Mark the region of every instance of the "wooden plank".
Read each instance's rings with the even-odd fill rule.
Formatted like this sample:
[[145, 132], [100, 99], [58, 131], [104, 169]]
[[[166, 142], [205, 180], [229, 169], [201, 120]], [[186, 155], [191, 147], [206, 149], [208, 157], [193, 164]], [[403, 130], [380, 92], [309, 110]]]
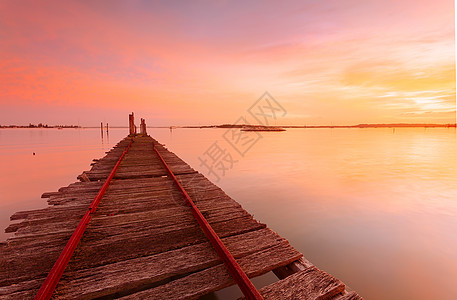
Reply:
[[[143, 257], [91, 269], [67, 273], [63, 281], [58, 287], [57, 292], [63, 298], [90, 298], [114, 295], [124, 295], [146, 289], [164, 282], [169, 281], [174, 277], [202, 270], [220, 264], [220, 259], [209, 243], [204, 243], [166, 252], [151, 256]], [[263, 229], [234, 237], [224, 238], [223, 241], [235, 257], [239, 258], [281, 244], [285, 245], [285, 240], [269, 229]]]
[[[206, 241], [206, 238], [194, 220], [190, 217], [191, 222], [182, 222], [162, 227], [152, 222], [147, 224], [128, 226], [96, 227], [89, 227], [74, 255], [74, 263], [70, 263], [69, 267], [76, 269], [87, 268], [115, 262], [140, 256], [150, 255]], [[9, 241], [8, 247], [0, 247], [0, 269], [6, 270], [0, 274], [0, 285], [5, 285], [17, 278], [28, 280], [46, 274], [50, 269], [65, 245], [73, 230], [65, 232], [47, 235], [26, 237]], [[264, 224], [259, 223], [248, 216], [239, 217], [234, 219], [229, 214], [215, 219], [212, 225], [221, 237], [230, 236], [264, 228]]]
[[[206, 237], [203, 233], [198, 225], [194, 224], [184, 225], [180, 224], [163, 228], [136, 228], [134, 232], [122, 231], [118, 234], [112, 235], [111, 231], [103, 231], [89, 232], [82, 240], [79, 249], [76, 250], [73, 259], [68, 266], [72, 269], [80, 269], [93, 267], [134, 258], [140, 256], [145, 256], [180, 248], [206, 241]], [[265, 225], [257, 222], [249, 218], [239, 218], [234, 220], [212, 223], [213, 227], [220, 237], [225, 237], [265, 228]], [[110, 236], [105, 236], [106, 232]]]
[[[195, 299], [201, 296], [234, 284], [234, 282], [223, 264], [218, 265], [186, 276], [157, 287], [123, 297], [122, 299]], [[245, 272], [250, 277], [254, 277], [268, 272], [275, 268], [289, 263], [300, 258], [303, 255], [291, 247], [287, 242], [244, 257], [237, 259], [237, 261]]]
[[14, 300], [32, 299], [35, 295], [41, 284], [44, 280], [44, 278], [41, 278], [32, 280], [20, 282], [16, 284], [5, 286], [0, 286], [0, 299], [3, 300], [3, 299]]
[[[58, 295], [64, 295], [64, 298], [90, 298], [120, 293], [125, 289], [129, 290], [138, 289], [177, 275], [182, 274], [218, 264], [219, 260], [208, 242], [151, 256], [138, 258], [100, 267], [72, 272], [66, 272], [58, 289]], [[223, 239], [230, 251], [238, 258], [280, 243], [286, 241], [268, 228], [240, 235], [228, 237]], [[13, 299], [21, 299], [25, 295], [34, 295], [44, 278], [37, 280], [26, 281], [10, 286], [0, 287], [0, 300], [3, 295], [8, 295]], [[125, 282], [129, 282], [128, 287]]]
[[83, 182], [89, 182], [91, 181], [87, 175], [86, 172], [83, 172], [80, 176], [80, 180]]
[[61, 194], [58, 192], [46, 192], [42, 194], [41, 198], [50, 198], [52, 196]]
[[[17, 230], [15, 240], [22, 235], [35, 234], [41, 235], [55, 231], [60, 232], [64, 230], [70, 230], [72, 225], [77, 221], [86, 210], [93, 197], [80, 198], [82, 199], [72, 198], [65, 204], [60, 207], [51, 207], [41, 211], [35, 211], [29, 212], [26, 218], [23, 222], [10, 225], [6, 231], [13, 232]], [[178, 192], [163, 191], [159, 196], [155, 197], [139, 195], [142, 197], [137, 197], [137, 193], [131, 192], [130, 197], [126, 197], [129, 193], [115, 196], [105, 197], [96, 215], [117, 215], [147, 212], [169, 208], [175, 208], [188, 209]], [[224, 194], [225, 197], [220, 198], [221, 193], [217, 191], [209, 191], [202, 195], [199, 193], [190, 193], [194, 198], [201, 211], [205, 213], [212, 210], [231, 209], [241, 208], [235, 201]], [[154, 194], [154, 192], [149, 191], [149, 195]], [[67, 206], [68, 203], [73, 206]]]
[[344, 293], [345, 289], [344, 283], [314, 266], [311, 266], [284, 279], [269, 285], [263, 288], [259, 291], [264, 298], [265, 299], [331, 299], [340, 294]]
[[[51, 222], [55, 220], [72, 218], [73, 213], [66, 209], [59, 211], [48, 208], [41, 211], [39, 210], [27, 212], [17, 213], [14, 218], [15, 219], [26, 217], [26, 220], [22, 223], [15, 224], [6, 229], [9, 232], [13, 232], [24, 227], [30, 228], [34, 224], [38, 223]], [[70, 204], [74, 205], [78, 204], [89, 204], [98, 191], [98, 185], [84, 190], [84, 186], [78, 188], [76, 192], [67, 191], [59, 194], [65, 196], [52, 196], [49, 202], [53, 204], [60, 204], [58, 205]], [[134, 187], [135, 191], [133, 192], [121, 185], [114, 183], [110, 188], [107, 194], [108, 196], [111, 192], [118, 191], [109, 198], [124, 197], [129, 194], [129, 198], [135, 198], [141, 191]], [[214, 197], [219, 194], [228, 198], [223, 191], [207, 181], [210, 184], [202, 183], [208, 187], [204, 191], [204, 196], [210, 196]], [[165, 178], [165, 180], [162, 179], [158, 180], [161, 185], [167, 184], [163, 191], [164, 191], [163, 195], [169, 197], [170, 195], [169, 190], [174, 188], [170, 179]], [[147, 182], [141, 182], [145, 192], [141, 192], [144, 196], [157, 194], [156, 190], [151, 191], [148, 186], [144, 187], [144, 184], [151, 184], [155, 181], [151, 181]], [[201, 197], [199, 189], [203, 185], [198, 185], [195, 189], [190, 189], [190, 194], [196, 198], [196, 204]], [[177, 191], [173, 191], [173, 197], [179, 199], [181, 196]], [[32, 231], [23, 230], [18, 232], [18, 234], [24, 234], [34, 232]], [[160, 199], [144, 199], [147, 200], [151, 200], [160, 201]], [[138, 197], [135, 201], [142, 201]], [[41, 230], [38, 226], [35, 231]], [[199, 183], [199, 181], [194, 180], [194, 182]], [[192, 194], [196, 190], [197, 194]], [[210, 189], [214, 187], [214, 191]], [[122, 190], [122, 194], [118, 192]], [[207, 199], [201, 199], [202, 201]], [[36, 222], [33, 220], [39, 220]]]
[[[117, 209], [107, 211], [103, 210], [98, 213], [99, 218], [95, 218], [91, 224], [92, 228], [107, 226], [113, 226], [130, 223], [138, 225], [143, 222], [154, 222], [158, 226], [167, 226], [172, 220], [173, 224], [193, 221], [193, 217], [186, 206], [167, 206], [164, 208], [151, 210], [150, 207], [141, 207], [137, 210], [132, 210], [132, 206], [128, 212]], [[20, 223], [11, 224], [5, 231], [12, 232], [16, 231], [16, 238], [24, 235], [62, 232], [74, 230], [82, 215], [73, 213], [65, 217], [52, 215], [52, 216], [35, 219], [27, 220]], [[213, 221], [220, 216], [227, 215], [226, 219], [235, 218], [249, 215], [247, 212], [236, 206], [217, 205], [207, 207], [201, 211], [209, 220]]]
[[[26, 281], [46, 275], [52, 267], [69, 238], [71, 234], [70, 235], [60, 236], [55, 235], [55, 238], [60, 238], [60, 248], [55, 246], [49, 249], [48, 248], [46, 243], [39, 245], [35, 244], [31, 247], [18, 247], [5, 253], [4, 247], [0, 247], [0, 268], [3, 272], [0, 272], [0, 286], [10, 285], [22, 281]], [[55, 244], [58, 241], [51, 241]]]

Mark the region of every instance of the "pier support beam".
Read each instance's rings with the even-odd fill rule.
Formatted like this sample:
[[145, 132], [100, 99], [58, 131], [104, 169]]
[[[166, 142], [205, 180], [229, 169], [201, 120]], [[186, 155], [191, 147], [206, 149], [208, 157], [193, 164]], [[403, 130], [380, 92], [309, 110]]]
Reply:
[[272, 270], [275, 275], [281, 280], [295, 273], [305, 270], [305, 269], [313, 266], [313, 264], [309, 262], [309, 261], [302, 257], [302, 258], [289, 264], [285, 266], [280, 267], [273, 270]]

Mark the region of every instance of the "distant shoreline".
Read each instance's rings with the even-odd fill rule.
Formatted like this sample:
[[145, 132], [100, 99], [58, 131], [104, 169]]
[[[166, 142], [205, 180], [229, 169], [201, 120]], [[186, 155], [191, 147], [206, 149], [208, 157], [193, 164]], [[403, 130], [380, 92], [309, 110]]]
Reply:
[[28, 125], [0, 125], [0, 128], [38, 128], [42, 129], [55, 128], [61, 129], [66, 128], [82, 128], [81, 126], [75, 125], [50, 125], [44, 124], [46, 125], [39, 124], [37, 125], [32, 124]]
[[[419, 124], [399, 123], [390, 123], [388, 124], [368, 124], [346, 125], [277, 125], [265, 126], [273, 128], [277, 127], [286, 128], [334, 128], [455, 128], [457, 124], [431, 124], [423, 123]], [[35, 128], [39, 129], [58, 128], [72, 128], [76, 129], [93, 128], [101, 128], [96, 126], [88, 126], [66, 125], [54, 125], [50, 126], [46, 125], [32, 125], [23, 126], [19, 125], [0, 125], [0, 129], [5, 128]], [[193, 125], [179, 126], [146, 126], [149, 128], [168, 128], [172, 129], [183, 128], [197, 128], [201, 129], [206, 128], [241, 128], [247, 125], [244, 124], [224, 124], [220, 125], [201, 125], [197, 126]], [[129, 128], [126, 126], [110, 126], [110, 128]], [[251, 124], [248, 126], [256, 126]]]
[[[265, 126], [267, 127], [276, 128], [274, 127], [289, 128], [388, 128], [411, 127], [446, 127], [444, 128], [452, 127], [456, 127], [456, 124], [428, 124], [424, 123], [420, 124], [396, 123], [392, 123], [388, 124], [368, 124], [346, 125], [277, 125]], [[175, 126], [178, 128], [241, 128], [247, 125], [242, 124], [224, 124], [222, 125], [195, 126]], [[257, 126], [255, 125], [248, 125], [251, 126]]]

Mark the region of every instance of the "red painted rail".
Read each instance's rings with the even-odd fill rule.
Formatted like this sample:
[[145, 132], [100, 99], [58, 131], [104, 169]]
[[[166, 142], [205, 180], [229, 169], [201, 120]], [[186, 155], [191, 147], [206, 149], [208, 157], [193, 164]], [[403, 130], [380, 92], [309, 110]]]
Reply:
[[35, 297], [34, 300], [50, 299], [66, 267], [90, 221], [98, 206], [101, 200], [121, 162], [133, 142], [133, 139], [124, 151], [101, 188], [89, 207], [88, 210], [83, 217], [72, 235], [60, 255]]
[[166, 163], [153, 143], [154, 150], [167, 170], [168, 173], [172, 179], [190, 208], [195, 218], [207, 237], [218, 254], [224, 263], [230, 274], [238, 285], [245, 296], [249, 300], [258, 300], [263, 298], [239, 265], [213, 229], [204, 217], [199, 210]]

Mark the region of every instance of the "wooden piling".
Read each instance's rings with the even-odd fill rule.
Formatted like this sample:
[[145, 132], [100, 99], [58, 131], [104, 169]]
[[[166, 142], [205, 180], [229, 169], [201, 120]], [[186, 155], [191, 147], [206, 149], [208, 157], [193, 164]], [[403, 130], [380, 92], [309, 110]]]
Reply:
[[140, 129], [140, 134], [144, 136], [148, 135], [147, 134], [146, 129], [145, 119], [141, 118]]
[[131, 136], [136, 134], [136, 127], [134, 123], [134, 115], [133, 111], [130, 115], [129, 113], [129, 135], [131, 135]]

